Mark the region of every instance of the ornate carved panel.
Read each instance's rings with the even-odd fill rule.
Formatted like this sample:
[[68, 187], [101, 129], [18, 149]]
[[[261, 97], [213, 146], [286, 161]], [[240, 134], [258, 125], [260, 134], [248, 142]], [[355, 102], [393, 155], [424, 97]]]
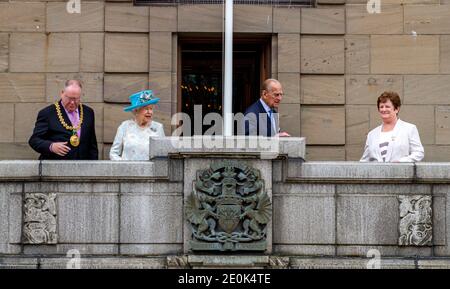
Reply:
[[271, 201], [264, 189], [264, 183], [258, 170], [239, 163], [229, 162], [222, 162], [211, 165], [208, 169], [198, 171], [192, 194], [188, 196], [185, 205], [185, 215], [192, 228], [192, 240], [190, 240], [190, 249], [194, 251], [266, 251], [266, 228], [271, 219], [272, 213]]
[[41, 193], [26, 193], [24, 199], [23, 242], [29, 244], [57, 244], [57, 234], [56, 227], [57, 223], [56, 208], [56, 194], [51, 193], [47, 194]]
[[398, 198], [400, 202], [400, 218], [399, 229], [400, 233], [399, 242], [400, 246], [432, 246], [432, 196], [416, 195], [400, 195]]

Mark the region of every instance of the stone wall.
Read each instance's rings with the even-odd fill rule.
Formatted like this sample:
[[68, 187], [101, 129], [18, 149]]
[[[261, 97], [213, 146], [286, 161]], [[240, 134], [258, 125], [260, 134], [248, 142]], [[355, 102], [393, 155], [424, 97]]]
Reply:
[[[274, 245], [283, 254], [301, 255], [364, 256], [371, 249], [378, 249], [382, 256], [418, 256], [425, 257], [448, 256], [447, 229], [449, 217], [446, 212], [449, 189], [447, 164], [425, 163], [415, 165], [411, 164], [397, 165], [373, 164], [365, 164], [350, 162], [312, 162], [308, 163], [290, 163], [283, 181], [274, 186]], [[399, 222], [401, 218], [400, 203], [401, 196], [412, 196], [415, 195], [428, 196], [432, 197], [433, 246], [399, 246], [400, 235]]]
[[[361, 156], [367, 132], [379, 124], [375, 101], [380, 92], [387, 89], [398, 91], [404, 103], [399, 117], [417, 125], [426, 151], [425, 161], [450, 161], [450, 102], [447, 94], [450, 70], [450, 43], [449, 30], [450, 2], [442, 0], [382, 1], [382, 14], [369, 14], [366, 10], [366, 0], [319, 0], [318, 8], [278, 7], [236, 5], [234, 32], [245, 33], [266, 33], [272, 35], [272, 76], [280, 79], [284, 86], [286, 95], [280, 109], [282, 127], [293, 135], [307, 137], [307, 160], [358, 160]], [[38, 156], [27, 145], [38, 110], [56, 100], [65, 78], [78, 77], [85, 83], [83, 101], [95, 108], [100, 154], [106, 159], [118, 125], [131, 115], [122, 111], [130, 92], [151, 87], [162, 100], [154, 117], [165, 125], [166, 134], [170, 134], [170, 118], [177, 110], [178, 36], [182, 33], [221, 32], [222, 7], [215, 5], [197, 5], [133, 7], [131, 1], [82, 1], [82, 14], [67, 14], [65, 1], [0, 1], [0, 159], [34, 159]]]
[[[268, 160], [238, 160], [261, 170], [268, 192], [272, 197], [273, 209], [269, 253], [253, 255], [236, 251], [232, 256], [205, 256], [187, 251], [186, 240], [190, 239], [189, 228], [183, 215], [184, 196], [192, 190], [192, 182], [198, 168], [204, 169], [218, 160], [188, 158], [184, 163], [181, 159], [159, 160], [152, 162], [98, 162], [0, 161], [0, 267], [15, 267], [66, 268], [69, 250], [76, 249], [81, 255], [84, 268], [133, 267], [153, 268], [211, 266], [319, 268], [341, 267], [346, 268], [365, 268], [369, 250], [376, 249], [381, 255], [384, 268], [450, 267], [449, 223], [450, 163], [392, 164], [366, 164], [351, 162], [301, 162], [297, 160], [272, 160], [271, 169]], [[55, 196], [56, 241], [38, 244], [29, 241], [24, 225], [27, 221], [26, 199], [36, 197], [36, 193]], [[430, 198], [432, 239], [424, 245], [400, 243], [404, 213], [400, 201], [404, 198]]]

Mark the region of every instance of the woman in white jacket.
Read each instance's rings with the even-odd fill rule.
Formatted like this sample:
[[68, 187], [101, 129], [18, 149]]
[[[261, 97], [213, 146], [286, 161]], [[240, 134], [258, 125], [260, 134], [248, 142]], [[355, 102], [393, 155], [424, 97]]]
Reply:
[[129, 96], [131, 105], [123, 109], [126, 111], [132, 111], [134, 115], [134, 119], [126, 120], [119, 126], [112, 146], [110, 150], [110, 160], [149, 160], [149, 141], [150, 137], [165, 137], [163, 125], [153, 120], [153, 107], [159, 100], [159, 98], [154, 97], [151, 90], [145, 90]]
[[400, 98], [396, 92], [385, 92], [378, 97], [377, 104], [379, 113], [383, 123], [379, 126], [369, 132], [366, 143], [363, 155], [360, 161], [365, 162], [369, 161], [382, 162], [418, 162], [422, 160], [424, 156], [424, 149], [421, 143], [417, 127], [413, 124], [402, 121], [398, 118], [398, 114], [401, 104]]

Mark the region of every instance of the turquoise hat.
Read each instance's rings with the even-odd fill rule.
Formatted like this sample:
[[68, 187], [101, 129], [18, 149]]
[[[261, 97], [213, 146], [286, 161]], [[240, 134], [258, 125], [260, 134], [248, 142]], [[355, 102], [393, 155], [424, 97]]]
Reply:
[[144, 90], [139, 92], [135, 93], [130, 96], [129, 97], [131, 104], [130, 106], [124, 108], [124, 111], [131, 111], [137, 108], [142, 107], [149, 105], [159, 103], [157, 102], [161, 99], [154, 97], [152, 90]]

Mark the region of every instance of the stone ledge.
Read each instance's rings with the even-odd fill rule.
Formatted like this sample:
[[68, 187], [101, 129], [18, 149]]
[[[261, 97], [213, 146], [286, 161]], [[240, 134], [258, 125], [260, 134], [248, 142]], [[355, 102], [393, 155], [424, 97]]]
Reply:
[[120, 183], [103, 182], [105, 183], [97, 182], [84, 182], [83, 179], [67, 181], [57, 182], [24, 182], [23, 187], [23, 191], [26, 193], [53, 192], [57, 192], [59, 195], [68, 193], [69, 194], [87, 194], [87, 193], [95, 195], [117, 195], [120, 191]]
[[[291, 257], [291, 268], [300, 269], [370, 269], [372, 258], [301, 258]], [[380, 261], [380, 269], [414, 269], [416, 268], [414, 259], [386, 259], [382, 258]]]
[[82, 258], [85, 255], [103, 255], [101, 256], [110, 255], [117, 255], [119, 251], [117, 244], [90, 244], [86, 243], [82, 244], [68, 244], [60, 243], [55, 245], [23, 245], [22, 255], [28, 256], [39, 256], [37, 255], [46, 256], [52, 256], [62, 258], [70, 254], [71, 250], [77, 250]]
[[228, 268], [232, 267], [249, 268], [261, 268], [269, 265], [269, 256], [248, 256], [215, 255], [188, 255], [187, 259], [189, 264], [194, 267], [199, 268]]
[[205, 151], [200, 148], [177, 148], [170, 144], [170, 138], [163, 139], [151, 139], [159, 143], [151, 151], [153, 161], [52, 161], [4, 160], [0, 161], [0, 179], [11, 181], [27, 179], [28, 180], [62, 180], [77, 177], [87, 180], [111, 178], [133, 180], [144, 179], [148, 180], [155, 179], [168, 179], [173, 168], [169, 163], [168, 156], [211, 158], [218, 157], [249, 158], [284, 157], [288, 156], [286, 176], [289, 181], [319, 181], [374, 182], [378, 180], [409, 183], [415, 182], [422, 183], [434, 182], [443, 183], [450, 183], [450, 163], [367, 163], [343, 161], [330, 162], [324, 161], [305, 162], [301, 159], [304, 154], [304, 138], [280, 138], [278, 144], [279, 151], [275, 152], [269, 148], [265, 151], [251, 148], [227, 148], [219, 149], [211, 148]]
[[338, 256], [340, 258], [354, 258], [356, 257], [363, 258], [367, 257], [371, 250], [377, 250], [382, 258], [431, 258], [432, 254], [432, 251], [440, 246], [427, 247], [419, 246], [409, 246], [387, 245], [382, 245], [380, 244], [376, 245], [372, 244], [368, 245], [349, 245], [337, 244], [336, 249], [335, 256]]
[[[275, 256], [209, 256], [189, 255], [187, 256], [166, 256], [144, 257], [82, 257], [79, 264], [81, 269], [144, 269], [189, 268], [199, 266], [205, 268], [243, 268], [247, 269], [252, 268], [267, 268], [267, 266], [275, 267], [279, 264], [281, 268], [300, 269], [370, 269], [373, 263], [368, 263], [375, 259], [352, 257], [347, 258], [337, 257], [313, 257], [287, 256], [283, 257]], [[53, 258], [49, 257], [40, 259], [33, 257], [5, 256], [0, 256], [0, 269], [66, 269], [70, 258], [65, 257]], [[446, 269], [450, 268], [450, 259], [446, 258], [419, 258], [416, 266], [416, 260], [412, 258], [381, 258], [380, 263], [380, 269]], [[76, 265], [72, 263], [68, 265]]]
[[21, 179], [26, 178], [27, 180], [30, 178], [39, 178], [39, 167], [40, 161], [15, 161], [5, 160], [0, 162], [0, 179], [4, 178], [13, 179]]
[[336, 252], [336, 245], [314, 245], [292, 244], [280, 244], [274, 243], [273, 248], [274, 253], [286, 256], [286, 255], [295, 256], [309, 256], [314, 257], [319, 256], [323, 257], [328, 256], [334, 256]]
[[417, 178], [421, 180], [422, 181], [440, 181], [449, 182], [450, 178], [450, 163], [416, 163], [416, 172]]
[[11, 257], [1, 257], [0, 255], [0, 269], [37, 269], [38, 267], [38, 259], [36, 258], [19, 257], [15, 256]]
[[287, 176], [290, 181], [304, 180], [333, 181], [345, 180], [347, 182], [356, 181], [363, 182], [381, 180], [387, 181], [392, 180], [397, 182], [401, 180], [412, 182], [414, 178], [414, 163], [371, 163], [349, 162], [296, 162], [288, 161], [288, 167]]
[[151, 255], [159, 255], [178, 254], [183, 251], [183, 244], [171, 243], [173, 244], [120, 244], [120, 251], [122, 255], [131, 255], [135, 256], [144, 255], [148, 256]]
[[[0, 243], [0, 257], [2, 253], [3, 254], [20, 254], [21, 250], [21, 247], [22, 246], [9, 243]], [[1, 267], [1, 258], [0, 260], [0, 269]]]
[[[166, 261], [164, 257], [136, 258], [116, 258], [80, 258], [80, 269], [162, 269], [166, 267]], [[71, 258], [42, 258], [39, 265], [41, 269], [66, 269]]]
[[431, 260], [418, 260], [418, 268], [421, 269], [450, 269], [450, 260], [446, 259], [433, 259]]
[[243, 136], [233, 136], [229, 137], [217, 136], [210, 137], [200, 136], [192, 137], [174, 137], [150, 138], [150, 159], [161, 157], [166, 157], [169, 155], [205, 157], [223, 157], [227, 155], [233, 156], [237, 158], [244, 157], [267, 159], [274, 159], [281, 156], [292, 158], [304, 158], [305, 154], [305, 138], [291, 137], [281, 138], [277, 137], [267, 138], [269, 137]]
[[61, 179], [81, 177], [88, 179], [92, 178], [97, 179], [111, 178], [120, 179], [124, 178], [128, 180], [146, 178], [144, 179], [159, 178], [168, 178], [168, 166], [167, 162], [158, 162], [157, 167], [154, 162], [144, 161], [143, 162], [133, 161], [42, 161], [42, 172], [41, 176], [43, 180], [52, 179]]

